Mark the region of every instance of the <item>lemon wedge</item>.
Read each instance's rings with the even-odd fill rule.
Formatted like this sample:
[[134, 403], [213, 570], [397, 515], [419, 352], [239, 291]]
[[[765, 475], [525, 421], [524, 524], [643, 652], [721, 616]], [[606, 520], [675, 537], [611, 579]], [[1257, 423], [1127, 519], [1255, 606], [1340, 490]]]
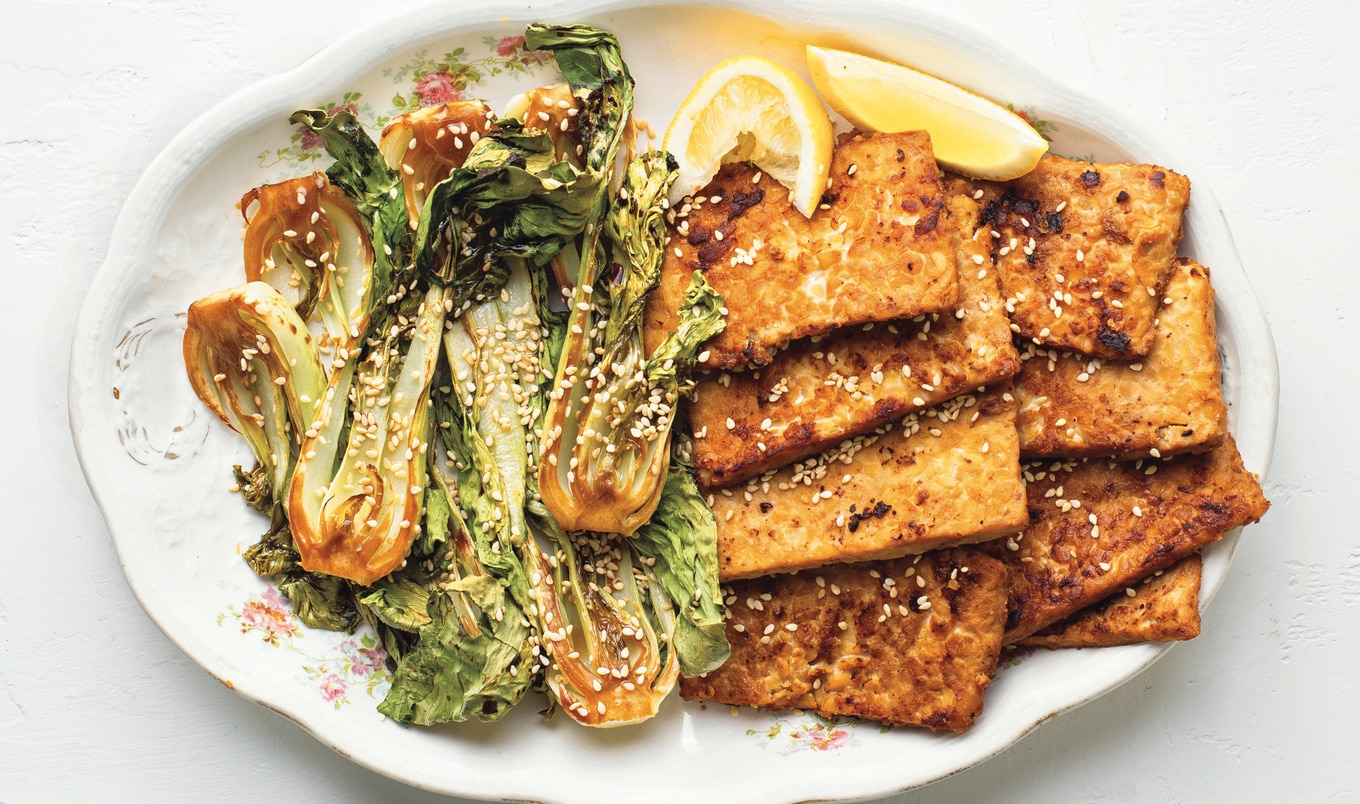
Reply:
[[833, 143], [833, 126], [821, 101], [810, 86], [790, 70], [766, 58], [746, 55], [731, 58], [715, 66], [700, 80], [679, 107], [664, 136], [663, 147], [676, 157], [680, 173], [672, 193], [675, 201], [708, 185], [724, 161], [749, 161], [789, 189], [793, 205], [807, 217], [816, 209], [827, 186]]
[[976, 178], [995, 180], [1013, 179], [1031, 171], [1048, 149], [1048, 142], [1018, 115], [989, 100], [950, 83], [908, 67], [848, 52], [807, 46], [807, 60], [813, 82], [831, 107], [860, 129], [882, 132], [926, 130], [930, 135], [937, 162], [951, 170]]

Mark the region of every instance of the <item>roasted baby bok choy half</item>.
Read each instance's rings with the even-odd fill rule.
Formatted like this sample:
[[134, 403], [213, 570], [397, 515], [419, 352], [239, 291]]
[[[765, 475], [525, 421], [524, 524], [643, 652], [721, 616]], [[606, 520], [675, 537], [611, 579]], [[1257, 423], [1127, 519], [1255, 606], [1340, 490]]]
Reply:
[[670, 436], [678, 401], [689, 386], [689, 373], [697, 359], [699, 346], [724, 328], [720, 299], [697, 273], [680, 309], [680, 329], [648, 357], [643, 343], [643, 314], [648, 294], [659, 284], [664, 249], [666, 196], [677, 172], [673, 158], [662, 151], [643, 154], [627, 166], [619, 195], [606, 220], [599, 245], [587, 250], [582, 266], [583, 281], [575, 288], [566, 340], [549, 406], [544, 462], [538, 474], [544, 502], [564, 528], [630, 534], [650, 519], [659, 502], [670, 456]]
[[272, 495], [282, 494], [293, 471], [300, 434], [309, 428], [325, 391], [326, 382], [315, 342], [294, 307], [275, 288], [263, 282], [252, 282], [201, 298], [189, 307], [183, 350], [190, 383], [199, 397], [222, 421], [245, 438], [267, 478]]
[[306, 569], [336, 575], [367, 586], [401, 566], [419, 527], [431, 424], [429, 393], [439, 354], [439, 345], [450, 291], [433, 287], [420, 296], [407, 297], [406, 306], [417, 303], [409, 315], [401, 313], [357, 361], [348, 362], [336, 374], [315, 421], [309, 426], [288, 496], [288, 513], [296, 545]]
[[465, 163], [472, 149], [491, 129], [495, 115], [483, 102], [475, 100], [461, 100], [429, 106], [398, 116], [384, 128], [378, 145], [387, 164], [401, 178], [403, 203], [411, 229], [417, 228], [426, 200], [433, 189]]
[[307, 426], [287, 500], [288, 518], [303, 567], [368, 586], [401, 566], [420, 527], [430, 424], [429, 390], [436, 369], [443, 323], [451, 298], [448, 289], [418, 287], [410, 267], [392, 261], [410, 252], [411, 237], [405, 208], [399, 192], [401, 180], [350, 113], [343, 111], [331, 116], [318, 112], [298, 112], [292, 117], [314, 129], [336, 161], [327, 174], [366, 212], [364, 232], [379, 244], [363, 276], [341, 277], [352, 282], [367, 279], [369, 306], [358, 308], [367, 325], [362, 338], [336, 353], [329, 383], [314, 420]]
[[[470, 718], [497, 719], [524, 695], [539, 675], [530, 584], [522, 559], [533, 540], [526, 520], [527, 474], [534, 448], [531, 440], [536, 385], [540, 382], [541, 333], [526, 271], [521, 264], [510, 271], [508, 284], [492, 299], [472, 306], [447, 328], [443, 340], [447, 369], [432, 394], [437, 421], [435, 467], [430, 474], [439, 486], [436, 499], [450, 501], [446, 516], [428, 507], [423, 541], [446, 535], [446, 549], [430, 566], [443, 568], [428, 588], [430, 623], [420, 629], [419, 647], [399, 660], [391, 691], [379, 710], [402, 722], [430, 723]], [[444, 468], [457, 472], [452, 487], [444, 480]]]
[[304, 320], [317, 317], [323, 326], [319, 347], [323, 354], [339, 353], [338, 360], [356, 344], [367, 325], [372, 304], [374, 252], [362, 219], [346, 195], [321, 173], [255, 188], [244, 195], [240, 205], [247, 224], [244, 239], [246, 279], [267, 282], [287, 298]]
[[245, 551], [246, 561], [257, 574], [278, 578], [279, 588], [288, 597], [300, 619], [310, 626], [336, 630], [353, 628], [359, 616], [339, 579], [310, 573], [303, 568], [293, 544], [283, 499], [296, 463], [301, 435], [314, 418], [327, 386], [316, 345], [293, 305], [269, 284], [252, 282], [202, 298], [190, 306], [183, 349], [191, 385], [200, 398], [229, 426], [244, 436], [257, 461], [250, 471], [234, 468], [240, 492], [250, 505], [270, 517], [270, 527], [259, 543]]
[[[544, 275], [531, 276], [524, 261], [511, 260], [508, 282], [494, 298], [471, 307], [446, 333], [445, 346], [453, 382], [445, 399], [451, 427], [441, 430], [457, 470], [459, 497], [471, 528], [471, 539], [487, 576], [501, 579], [507, 594], [494, 600], [498, 632], [522, 622], [531, 625], [524, 656], [502, 667], [497, 689], [521, 691], [527, 680], [522, 668], [540, 672], [556, 701], [569, 716], [588, 725], [613, 726], [650, 718], [678, 679], [677, 660], [669, 645], [672, 632], [671, 603], [634, 560], [623, 537], [613, 534], [569, 533], [561, 529], [536, 498], [537, 437], [546, 408], [544, 359], [560, 348], [562, 321], [545, 310]], [[456, 688], [474, 667], [487, 680], [493, 668], [484, 661], [447, 665], [448, 686]], [[485, 586], [485, 580], [464, 578], [447, 583], [454, 602]], [[467, 639], [447, 641], [446, 653], [469, 649]], [[484, 615], [488, 608], [483, 604], [468, 607]]]
[[[674, 159], [659, 151], [634, 159], [624, 170], [618, 195], [600, 194], [592, 210], [592, 223], [575, 247], [576, 259], [559, 260], [559, 274], [574, 281], [565, 347], [557, 368], [545, 430], [544, 460], [537, 477], [544, 504], [564, 529], [630, 534], [649, 518], [658, 503], [669, 454], [669, 434], [680, 389], [696, 346], [723, 326], [716, 304], [705, 320], [711, 330], [705, 338], [679, 344], [675, 357], [655, 377], [670, 372], [676, 381], [651, 382], [644, 371], [647, 360], [642, 341], [642, 315], [646, 298], [659, 282], [665, 231], [666, 195], [677, 174]], [[632, 107], [632, 82], [613, 38], [583, 26], [553, 29], [530, 25], [525, 46], [552, 49], [581, 110], [579, 114], [580, 158], [587, 170], [611, 174]]]

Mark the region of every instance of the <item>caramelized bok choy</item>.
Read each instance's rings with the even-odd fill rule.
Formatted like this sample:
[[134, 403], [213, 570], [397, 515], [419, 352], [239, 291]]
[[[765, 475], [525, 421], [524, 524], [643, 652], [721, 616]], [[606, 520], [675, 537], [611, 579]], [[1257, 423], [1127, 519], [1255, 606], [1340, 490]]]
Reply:
[[[430, 120], [396, 121], [387, 128], [388, 142], [376, 148], [340, 134], [333, 119], [310, 120], [346, 173], [348, 187], [387, 189], [372, 199], [374, 229], [405, 240], [410, 225], [392, 225], [397, 214], [409, 220], [399, 187], [431, 186], [413, 243], [412, 268], [399, 270], [360, 354], [336, 370], [314, 427], [310, 427], [289, 497], [289, 517], [304, 567], [369, 585], [401, 566], [420, 526], [430, 428], [430, 393], [446, 317], [490, 288], [487, 278], [503, 275], [503, 257], [525, 252], [547, 259], [584, 224], [572, 211], [583, 191], [551, 161], [551, 142], [544, 135], [493, 130], [469, 148], [466, 161], [450, 170], [443, 160], [400, 161], [397, 172], [388, 166], [381, 153], [422, 152], [420, 140], [449, 130], [425, 125]], [[386, 242], [381, 252], [401, 250]], [[468, 114], [450, 115], [461, 122]]]
[[222, 421], [245, 438], [267, 478], [271, 496], [281, 494], [294, 467], [299, 435], [311, 426], [327, 384], [314, 341], [296, 310], [275, 288], [263, 282], [251, 282], [241, 286], [213, 293], [191, 304], [182, 348], [189, 379], [196, 394]]
[[[542, 389], [550, 380], [544, 366], [560, 349], [563, 319], [546, 311], [543, 274], [530, 274], [524, 261], [511, 260], [508, 282], [494, 298], [471, 307], [445, 334], [445, 347], [452, 376], [450, 429], [443, 430], [458, 471], [459, 497], [484, 576], [447, 582], [450, 599], [484, 618], [489, 603], [495, 606], [496, 637], [522, 623], [531, 626], [519, 657], [506, 652], [495, 667], [475, 651], [478, 643], [466, 629], [459, 640], [442, 631], [444, 691], [469, 689], [468, 676], [479, 680], [479, 690], [522, 693], [530, 671], [541, 672], [552, 695], [570, 717], [589, 725], [612, 726], [652, 717], [678, 677], [678, 665], [669, 644], [675, 623], [668, 616], [671, 606], [630, 553], [622, 537], [610, 534], [569, 533], [561, 529], [537, 499], [535, 474], [538, 442], [547, 401]], [[478, 660], [464, 663], [448, 661], [455, 655], [472, 655]], [[500, 580], [501, 590], [491, 588], [483, 578]], [[470, 599], [474, 590], [484, 595], [481, 601]]]
[[318, 110], [299, 110], [290, 117], [290, 122], [305, 125], [320, 138], [327, 152], [335, 161], [326, 171], [327, 180], [343, 191], [356, 208], [370, 241], [374, 246], [374, 258], [371, 297], [375, 304], [393, 304], [396, 300], [392, 295], [398, 285], [407, 281], [414, 243], [402, 194], [402, 176], [387, 165], [378, 147], [352, 113], [344, 108], [331, 114]]
[[270, 528], [260, 541], [245, 552], [246, 561], [258, 575], [278, 577], [279, 589], [288, 597], [300, 619], [310, 626], [337, 630], [353, 628], [359, 616], [341, 580], [305, 572], [294, 548], [282, 499], [295, 466], [300, 438], [315, 416], [326, 386], [318, 351], [301, 317], [281, 294], [265, 282], [252, 282], [202, 298], [190, 306], [183, 348], [188, 375], [195, 392], [225, 423], [244, 436], [258, 462], [252, 470], [235, 469], [238, 484], [248, 504], [270, 517]]
[[318, 347], [323, 354], [335, 353], [342, 362], [367, 327], [371, 309], [374, 254], [363, 220], [344, 192], [329, 183], [323, 172], [251, 189], [240, 201], [246, 224], [244, 243], [246, 279], [267, 282], [288, 298], [303, 319], [319, 318], [323, 334]]
[[429, 393], [437, 362], [444, 318], [452, 295], [447, 288], [431, 288], [421, 296], [408, 296], [394, 322], [368, 345], [360, 358], [348, 361], [333, 377], [315, 421], [309, 426], [288, 496], [288, 517], [303, 567], [369, 585], [401, 566], [419, 527], [431, 423]]
[[538, 478], [545, 504], [565, 529], [631, 534], [652, 516], [660, 498], [670, 456], [670, 437], [677, 401], [689, 388], [688, 375], [697, 358], [699, 346], [722, 329], [721, 300], [696, 272], [680, 312], [680, 328], [649, 358], [643, 346], [643, 316], [647, 295], [658, 285], [664, 253], [666, 196], [676, 174], [675, 160], [666, 152], [649, 152], [628, 164], [619, 195], [604, 224], [602, 244], [586, 252], [581, 281], [574, 291], [566, 341], [550, 399], [544, 460]]
[[[586, 26], [532, 26], [526, 32], [526, 47], [552, 50], [567, 84], [527, 94], [524, 118], [496, 120], [482, 103], [459, 100], [394, 119], [376, 145], [350, 112], [299, 111], [290, 118], [317, 133], [335, 162], [325, 172], [255, 189], [242, 199], [249, 285], [202, 300], [191, 311], [185, 353], [196, 390], [223, 420], [246, 435], [259, 465], [238, 475], [246, 499], [271, 517], [270, 532], [246, 554], [252, 568], [275, 577], [308, 624], [350, 628], [361, 611], [377, 632], [395, 672], [380, 711], [405, 724], [499, 718], [531, 688], [546, 688], [569, 717], [594, 727], [631, 723], [653, 716], [682, 673], [705, 673], [727, 656], [717, 584], [714, 526], [670, 429], [699, 345], [722, 328], [721, 301], [696, 274], [683, 305], [680, 330], [647, 356], [641, 338], [642, 308], [659, 279], [665, 198], [676, 169], [670, 156], [654, 152], [615, 170], [632, 109], [632, 82], [612, 35]], [[549, 265], [573, 294], [568, 312], [551, 309]]]
[[437, 366], [439, 340], [450, 294], [442, 288], [423, 290], [413, 286], [409, 262], [412, 240], [400, 192], [401, 177], [384, 162], [381, 152], [348, 110], [330, 116], [318, 111], [298, 111], [291, 119], [311, 127], [336, 161], [326, 174], [358, 208], [365, 233], [376, 246], [369, 266], [367, 308], [360, 310], [368, 325], [362, 336], [335, 354], [331, 376], [316, 415], [305, 429], [298, 465], [287, 494], [287, 514], [295, 544], [304, 568], [368, 585], [400, 567], [420, 526], [430, 423], [428, 391]]
[[[514, 172], [506, 185], [518, 201], [511, 210], [526, 224], [517, 228], [495, 205], [479, 198], [495, 186], [482, 177], [454, 177], [431, 193], [426, 211], [455, 208], [452, 197], [473, 199], [479, 218], [499, 221], [497, 231], [480, 239], [452, 219], [442, 232], [424, 221], [417, 237], [423, 252], [434, 255], [432, 281], [460, 274], [459, 265], [498, 252], [499, 259], [461, 291], [473, 297], [447, 332], [444, 343], [451, 375], [448, 428], [440, 432], [458, 469], [459, 499], [471, 532], [463, 564], [486, 573], [459, 574], [431, 596], [445, 594], [450, 610], [462, 611], [460, 628], [422, 629], [420, 661], [404, 659], [385, 710], [399, 719], [419, 719], [431, 713], [425, 702], [440, 701], [438, 716], [466, 717], [477, 699], [499, 715], [499, 702], [521, 693], [531, 672], [542, 673], [556, 700], [571, 717], [592, 725], [617, 725], [650, 717], [678, 678], [678, 662], [669, 642], [675, 627], [672, 606], [659, 585], [616, 534], [567, 533], [538, 500], [536, 466], [551, 366], [561, 354], [566, 322], [547, 308], [542, 272], [530, 270], [592, 223], [587, 240], [595, 241], [609, 197], [604, 193], [619, 129], [591, 124], [597, 111], [610, 107], [618, 121], [626, 118], [597, 91], [577, 117], [605, 145], [583, 171], [555, 159], [549, 137], [502, 122], [484, 141], [505, 155], [518, 145], [530, 175], [560, 170], [566, 199], [544, 207], [538, 199], [554, 199]], [[479, 650], [489, 605], [498, 629], [524, 622], [529, 628], [524, 654]], [[537, 251], [507, 247], [536, 221], [552, 221], [557, 241]], [[469, 593], [474, 589], [493, 594], [478, 600]]]
[[379, 147], [388, 166], [402, 178], [404, 206], [411, 230], [416, 230], [429, 193], [442, 181], [448, 178], [456, 168], [463, 166], [476, 143], [492, 129], [495, 115], [486, 104], [478, 100], [461, 100], [425, 107], [396, 117], [383, 129], [379, 142]]
[[508, 263], [502, 257], [523, 257], [544, 265], [585, 227], [602, 184], [602, 176], [556, 160], [552, 138], [542, 130], [524, 128], [516, 121], [500, 120], [497, 129], [482, 137], [465, 165], [431, 190], [416, 235], [418, 246], [416, 266], [426, 282], [455, 285], [460, 299], [483, 299], [492, 296], [507, 279]]
[[551, 553], [531, 547], [532, 562], [528, 562], [540, 624], [538, 647], [545, 665], [545, 679], [555, 699], [572, 719], [589, 726], [609, 727], [632, 724], [652, 717], [679, 679], [679, 662], [670, 640], [676, 626], [671, 602], [644, 564], [637, 561], [623, 536], [585, 531], [569, 533], [554, 527], [548, 518], [542, 523], [550, 538]]

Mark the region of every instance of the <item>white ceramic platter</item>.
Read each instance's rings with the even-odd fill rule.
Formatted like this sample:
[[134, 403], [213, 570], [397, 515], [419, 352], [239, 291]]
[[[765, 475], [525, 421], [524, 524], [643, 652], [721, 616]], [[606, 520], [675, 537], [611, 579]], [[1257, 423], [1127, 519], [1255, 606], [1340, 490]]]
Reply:
[[[179, 354], [184, 312], [192, 299], [241, 281], [239, 196], [252, 186], [324, 167], [328, 162], [285, 121], [294, 109], [350, 103], [374, 129], [401, 104], [443, 99], [452, 88], [500, 106], [518, 90], [555, 79], [555, 68], [524, 54], [513, 40], [530, 21], [589, 22], [617, 33], [637, 82], [638, 114], [660, 131], [694, 81], [721, 58], [760, 52], [805, 75], [801, 46], [806, 42], [851, 48], [928, 70], [1046, 121], [1055, 152], [1098, 159], [1155, 162], [1189, 175], [1195, 185], [1182, 252], [1209, 266], [1218, 295], [1218, 320], [1232, 426], [1248, 469], [1264, 474], [1273, 449], [1278, 385], [1272, 340], [1213, 194], [1177, 150], [1144, 126], [1073, 92], [994, 42], [898, 4], [857, 0], [828, 5], [799, 0], [768, 10], [754, 0], [734, 0], [721, 9], [586, 0], [516, 7], [500, 2], [450, 3], [371, 27], [284, 74], [229, 98], [189, 126], [151, 166], [128, 200], [80, 317], [71, 367], [71, 423], [84, 470], [110, 527], [129, 584], [150, 616], [183, 651], [229, 687], [297, 722], [324, 743], [374, 770], [420, 787], [469, 797], [568, 802], [602, 801], [626, 791], [628, 800], [778, 802], [857, 799], [890, 794], [951, 774], [1004, 750], [1035, 726], [1128, 680], [1168, 649], [1154, 646], [1031, 654], [999, 672], [977, 725], [964, 735], [950, 736], [800, 715], [741, 712], [668, 700], [658, 718], [643, 726], [600, 732], [536, 715], [541, 703], [528, 699], [502, 723], [410, 729], [380, 718], [375, 709], [388, 684], [369, 637], [306, 630], [237, 556], [265, 527], [229, 490], [231, 464], [251, 462], [243, 441], [211, 419], [188, 388]], [[1206, 601], [1223, 583], [1236, 535], [1208, 550], [1203, 585]]]

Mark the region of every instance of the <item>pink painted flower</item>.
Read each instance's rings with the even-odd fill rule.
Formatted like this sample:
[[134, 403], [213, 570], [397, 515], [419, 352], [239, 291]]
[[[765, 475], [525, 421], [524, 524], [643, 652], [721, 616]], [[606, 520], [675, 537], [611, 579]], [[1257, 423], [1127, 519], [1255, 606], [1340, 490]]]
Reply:
[[240, 617], [244, 632], [254, 629], [265, 632], [264, 640], [272, 644], [277, 644], [279, 637], [290, 637], [298, 631], [298, 625], [293, 619], [286, 600], [281, 597], [275, 588], [269, 587], [259, 599], [251, 600], [244, 605]]
[[433, 72], [425, 75], [417, 83], [415, 89], [416, 94], [422, 107], [426, 107], [462, 99], [461, 92], [455, 87], [453, 77], [447, 73], [439, 72]]
[[306, 126], [300, 126], [298, 130], [301, 136], [299, 143], [299, 148], [303, 151], [308, 151], [322, 147], [322, 138]]
[[279, 608], [287, 609], [290, 605], [285, 597], [281, 595], [277, 587], [272, 586], [268, 586], [261, 596], [263, 600], [272, 606]]
[[519, 50], [523, 48], [524, 44], [524, 37], [522, 36], [508, 36], [500, 39], [496, 46], [496, 54], [501, 57], [506, 58], [513, 56]]
[[362, 663], [356, 663], [356, 667], [361, 666], [366, 669], [361, 675], [370, 675], [381, 670], [385, 665], [387, 657], [386, 652], [381, 648], [360, 648], [358, 652], [362, 660]]
[[331, 673], [324, 678], [321, 683], [320, 690], [323, 699], [328, 702], [333, 702], [347, 693], [347, 686], [342, 678], [335, 673]]
[[835, 728], [828, 729], [821, 724], [816, 724], [807, 728], [792, 732], [790, 736], [797, 742], [818, 751], [829, 751], [842, 747], [849, 739], [849, 732], [843, 729]]
[[347, 668], [352, 675], [359, 677], [369, 676], [379, 671], [384, 667], [387, 655], [381, 647], [365, 647], [361, 645], [354, 639], [348, 639], [339, 646], [345, 655]]

